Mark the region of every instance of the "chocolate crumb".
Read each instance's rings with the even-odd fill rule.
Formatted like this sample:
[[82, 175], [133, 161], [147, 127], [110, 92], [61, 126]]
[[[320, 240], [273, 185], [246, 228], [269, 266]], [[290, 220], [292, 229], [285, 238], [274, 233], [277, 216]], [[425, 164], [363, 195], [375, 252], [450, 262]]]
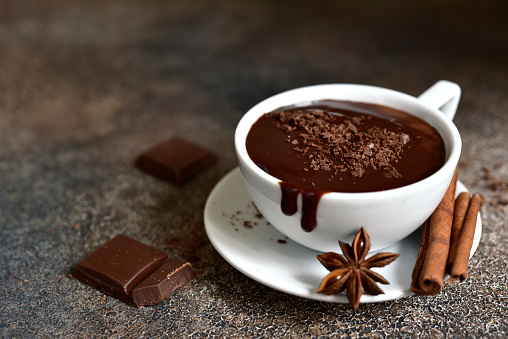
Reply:
[[500, 205], [504, 205], [502, 206], [508, 205], [508, 199], [503, 197], [500, 197], [497, 202]]
[[281, 244], [285, 244], [288, 242], [286, 240], [282, 239], [278, 239], [277, 242]]
[[507, 190], [508, 192], [508, 182], [500, 179], [495, 176], [492, 172], [490, 168], [486, 167], [482, 167], [485, 174], [485, 180], [489, 182], [490, 182], [490, 189], [494, 191], [500, 191]]

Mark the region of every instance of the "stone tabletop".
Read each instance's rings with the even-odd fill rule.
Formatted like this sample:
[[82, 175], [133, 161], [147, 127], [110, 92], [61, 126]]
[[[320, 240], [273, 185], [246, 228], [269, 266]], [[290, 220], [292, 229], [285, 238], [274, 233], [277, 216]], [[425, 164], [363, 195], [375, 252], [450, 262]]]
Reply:
[[[0, 337], [342, 337], [505, 337], [508, 333], [508, 138], [508, 21], [507, 1], [381, 1], [209, 1], [201, 0], [21, 1], [4, 0], [0, 4]], [[206, 199], [217, 182], [237, 165], [233, 145], [234, 128], [245, 111], [268, 96], [296, 87], [325, 83], [357, 83], [381, 86], [417, 95], [442, 78], [461, 85], [462, 97], [455, 120], [463, 139], [459, 178], [470, 191], [481, 193], [483, 233], [478, 250], [470, 262], [468, 279], [464, 283], [446, 284], [441, 293], [433, 297], [411, 296], [383, 303], [362, 304], [356, 312], [348, 305], [309, 300], [280, 292], [250, 279], [229, 265], [209, 242], [204, 229], [203, 212]], [[176, 257], [191, 262], [199, 277], [159, 305], [139, 309], [125, 304], [72, 278], [72, 271], [80, 260], [121, 232]], [[180, 189], [137, 170], [132, 163], [142, 151], [172, 136], [183, 136], [220, 154], [220, 161]]]

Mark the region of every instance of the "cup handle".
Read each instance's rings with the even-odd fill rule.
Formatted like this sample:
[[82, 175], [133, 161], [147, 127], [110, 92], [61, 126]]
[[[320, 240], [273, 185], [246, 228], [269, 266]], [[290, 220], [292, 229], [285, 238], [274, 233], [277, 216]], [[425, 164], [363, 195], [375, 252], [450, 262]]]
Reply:
[[420, 95], [418, 98], [421, 101], [426, 105], [439, 110], [445, 114], [450, 120], [453, 120], [457, 109], [461, 94], [461, 88], [455, 83], [448, 81], [444, 80], [440, 80]]

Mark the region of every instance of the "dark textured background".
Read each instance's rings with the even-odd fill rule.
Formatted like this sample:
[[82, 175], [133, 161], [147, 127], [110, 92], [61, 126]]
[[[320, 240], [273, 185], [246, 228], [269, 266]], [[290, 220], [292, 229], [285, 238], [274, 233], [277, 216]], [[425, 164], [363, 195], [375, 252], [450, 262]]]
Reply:
[[[347, 1], [166, 1], [159, 0], [66, 1], [62, 0], [28, 1], [2, 0], [0, 10], [0, 337], [174, 336], [347, 336], [503, 337], [508, 335], [507, 276], [508, 148], [508, 1]], [[469, 279], [462, 284], [448, 285], [435, 297], [412, 297], [376, 304], [363, 304], [357, 313], [347, 305], [311, 301], [278, 292], [245, 277], [225, 262], [210, 244], [203, 229], [203, 207], [210, 190], [223, 175], [236, 166], [233, 145], [234, 127], [245, 111], [260, 100], [281, 91], [305, 85], [336, 82], [361, 83], [388, 87], [417, 96], [439, 79], [454, 81], [464, 90], [455, 121], [463, 137], [460, 180], [472, 191], [483, 194], [483, 238], [471, 262]], [[81, 259], [118, 233], [124, 233], [175, 256], [191, 261], [200, 276], [192, 284], [161, 305], [138, 309], [128, 306], [67, 276]], [[135, 170], [131, 163], [141, 151], [173, 135], [183, 135], [222, 154], [221, 161], [183, 188], [176, 188]]]

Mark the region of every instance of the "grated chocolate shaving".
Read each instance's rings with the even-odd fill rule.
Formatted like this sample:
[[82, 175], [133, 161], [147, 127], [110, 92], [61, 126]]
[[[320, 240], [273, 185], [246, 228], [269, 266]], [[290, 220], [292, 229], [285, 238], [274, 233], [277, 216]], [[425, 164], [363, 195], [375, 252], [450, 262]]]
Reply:
[[294, 146], [293, 149], [303, 157], [307, 159], [306, 163], [309, 167], [302, 170], [329, 171], [335, 173], [348, 171], [353, 177], [361, 177], [369, 167], [375, 170], [382, 168], [386, 170], [388, 177], [400, 178], [401, 174], [393, 166], [401, 157], [404, 145], [408, 143], [410, 139], [409, 135], [401, 132], [394, 132], [374, 126], [369, 128], [363, 127], [364, 122], [369, 116], [345, 118], [342, 123], [332, 123], [336, 116], [326, 111], [318, 110], [304, 111], [296, 110], [294, 111], [280, 111], [268, 113], [269, 117], [275, 120], [275, 126], [288, 134], [287, 142]]

